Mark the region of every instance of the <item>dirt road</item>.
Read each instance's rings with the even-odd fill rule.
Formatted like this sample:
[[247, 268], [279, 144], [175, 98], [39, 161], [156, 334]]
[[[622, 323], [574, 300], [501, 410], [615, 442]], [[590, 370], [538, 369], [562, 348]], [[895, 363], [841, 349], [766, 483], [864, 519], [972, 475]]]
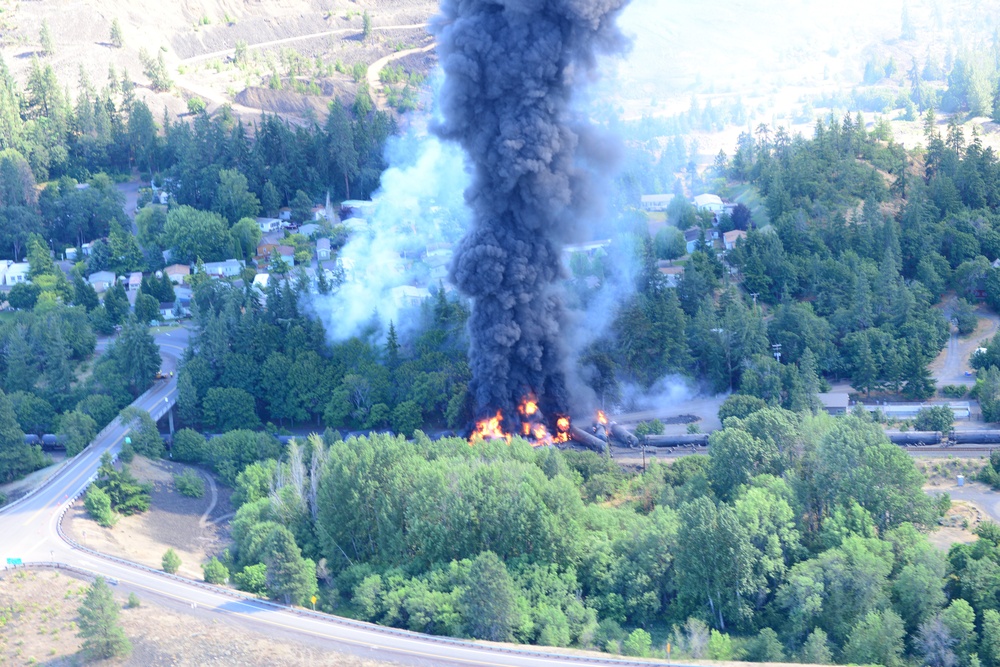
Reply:
[[406, 50], [393, 53], [381, 58], [370, 65], [367, 71], [366, 77], [369, 88], [378, 109], [384, 109], [387, 103], [387, 99], [382, 89], [380, 74], [383, 68], [389, 63], [417, 53], [424, 53], [433, 50], [436, 46], [436, 41], [426, 46]]

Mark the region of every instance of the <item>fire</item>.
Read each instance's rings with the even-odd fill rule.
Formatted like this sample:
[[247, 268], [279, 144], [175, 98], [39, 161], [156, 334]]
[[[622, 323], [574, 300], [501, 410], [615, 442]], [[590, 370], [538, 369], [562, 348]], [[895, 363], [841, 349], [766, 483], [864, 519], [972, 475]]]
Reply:
[[501, 425], [503, 418], [501, 411], [497, 410], [496, 416], [477, 422], [475, 430], [470, 438], [470, 445], [477, 437], [480, 439], [504, 439], [510, 442], [511, 436], [504, 431]]
[[530, 395], [524, 398], [518, 409], [523, 416], [532, 417], [538, 413], [538, 406], [537, 401], [534, 396]]
[[603, 410], [597, 410], [597, 420], [599, 424], [604, 425], [608, 425], [608, 420]]
[[[520, 429], [521, 435], [535, 446], [548, 445], [556, 443], [564, 443], [570, 441], [570, 420], [567, 416], [558, 417], [555, 424], [556, 432], [551, 434], [539, 408], [538, 402], [534, 395], [528, 395], [523, 399], [518, 407], [518, 412], [522, 417]], [[503, 426], [503, 413], [498, 410], [495, 416], [478, 421], [469, 440], [470, 444], [474, 443], [476, 439], [484, 440], [489, 439], [503, 439], [510, 443], [512, 438], [511, 433], [506, 432]]]

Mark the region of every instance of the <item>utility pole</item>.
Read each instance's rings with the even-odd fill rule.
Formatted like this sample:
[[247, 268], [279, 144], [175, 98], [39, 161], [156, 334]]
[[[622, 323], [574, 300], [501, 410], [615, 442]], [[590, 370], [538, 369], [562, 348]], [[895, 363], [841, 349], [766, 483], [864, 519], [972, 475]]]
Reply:
[[759, 294], [755, 292], [750, 294], [753, 300], [753, 304], [755, 309], [756, 309], [757, 303], [757, 298]]
[[781, 343], [772, 344], [773, 352], [775, 359], [780, 363], [781, 352], [780, 351], [781, 347]]

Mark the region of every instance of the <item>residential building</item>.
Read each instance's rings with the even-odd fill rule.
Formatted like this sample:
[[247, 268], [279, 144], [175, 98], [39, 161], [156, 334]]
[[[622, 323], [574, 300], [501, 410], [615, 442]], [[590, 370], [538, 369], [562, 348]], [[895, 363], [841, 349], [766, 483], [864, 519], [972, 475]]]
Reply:
[[725, 206], [719, 196], [712, 194], [702, 194], [695, 197], [693, 201], [694, 206], [699, 210], [707, 210], [717, 215], [722, 214], [725, 210]]
[[161, 302], [159, 305], [159, 319], [162, 321], [172, 320], [176, 318], [175, 310], [176, 302]]
[[286, 221], [286, 222], [291, 220], [292, 212], [290, 207], [283, 207], [279, 209], [279, 227], [281, 221]]
[[319, 225], [315, 223], [308, 223], [303, 225], [299, 227], [298, 233], [308, 238], [321, 229]]
[[78, 256], [78, 251], [76, 247], [70, 247], [65, 249], [64, 256], [66, 260], [76, 261]]
[[665, 279], [665, 284], [669, 287], [677, 287], [685, 270], [685, 266], [662, 266], [657, 269]]
[[641, 207], [644, 211], [651, 212], [658, 212], [666, 210], [674, 196], [673, 194], [651, 194], [649, 195], [641, 195]]
[[329, 238], [319, 238], [316, 243], [316, 251], [318, 260], [321, 261], [329, 260], [331, 256], [331, 246]]
[[746, 239], [747, 233], [741, 230], [732, 230], [723, 234], [723, 238], [724, 248], [727, 250], [731, 250], [735, 248], [738, 240], [741, 239]]
[[277, 231], [281, 229], [282, 219], [276, 218], [269, 218], [261, 217], [256, 219], [258, 225], [262, 233], [267, 233]]
[[114, 273], [109, 271], [98, 271], [88, 276], [87, 281], [97, 292], [104, 292], [116, 283], [116, 277]]
[[819, 393], [817, 396], [824, 410], [832, 415], [841, 415], [846, 414], [849, 406], [849, 394], [846, 392], [831, 392], [827, 393]]
[[164, 272], [173, 284], [180, 284], [184, 283], [187, 277], [190, 276], [191, 271], [189, 265], [177, 264], [176, 264], [165, 267]]
[[252, 285], [258, 289], [262, 292], [266, 289], [269, 279], [269, 273], [259, 273], [255, 275], [253, 280]]
[[257, 251], [256, 259], [258, 266], [265, 265], [270, 261], [273, 254], [277, 254], [281, 259], [291, 267], [295, 265], [294, 253], [294, 248], [290, 246], [267, 243], [263, 243], [258, 246]]
[[128, 291], [136, 291], [140, 289], [143, 277], [141, 272], [133, 272], [129, 274], [127, 286]]
[[703, 231], [700, 228], [694, 227], [684, 231], [684, 235], [686, 246], [686, 251], [688, 255], [697, 249], [698, 242], [702, 235]]
[[367, 200], [346, 200], [341, 203], [342, 219], [358, 217], [366, 218], [373, 214], [375, 209], [375, 202]]
[[19, 262], [17, 263], [11, 263], [7, 268], [4, 274], [4, 283], [9, 286], [21, 283], [29, 283], [28, 275], [30, 267], [28, 262]]
[[240, 275], [244, 266], [242, 261], [234, 259], [229, 259], [219, 262], [211, 262], [203, 264], [207, 275], [218, 278], [224, 277], [229, 278]]

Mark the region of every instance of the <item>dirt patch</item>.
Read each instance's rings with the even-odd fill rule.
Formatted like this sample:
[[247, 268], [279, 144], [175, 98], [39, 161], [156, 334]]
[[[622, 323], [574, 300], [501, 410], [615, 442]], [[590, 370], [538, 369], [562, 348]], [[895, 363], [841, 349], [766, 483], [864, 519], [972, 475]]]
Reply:
[[925, 488], [934, 491], [939, 491], [941, 487], [949, 486], [955, 484], [958, 475], [963, 475], [966, 480], [972, 480], [987, 462], [985, 458], [966, 458], [949, 457], [943, 458], [914, 459], [917, 468], [927, 479], [927, 484]]
[[[127, 658], [100, 663], [141, 667], [164, 665], [326, 665], [353, 667], [379, 667], [395, 664], [364, 659], [329, 649], [263, 635], [206, 611], [201, 619], [178, 613], [166, 606], [140, 595], [141, 603], [137, 608], [122, 610], [120, 617], [123, 627], [134, 648]], [[20, 570], [0, 575], [0, 618], [6, 617], [6, 623], [0, 622], [0, 664], [22, 665], [42, 662], [47, 665], [62, 666], [87, 664], [79, 654], [82, 641], [76, 637], [78, 608], [90, 582], [62, 572]], [[116, 598], [123, 607], [127, 596], [126, 591], [115, 589]]]
[[936, 547], [946, 552], [954, 543], [971, 543], [979, 538], [972, 532], [983, 518], [983, 512], [973, 503], [961, 500], [954, 500], [950, 509], [940, 521], [940, 527], [928, 533], [928, 540]]
[[0, 486], [0, 496], [6, 496], [8, 503], [20, 498], [36, 487], [42, 484], [62, 468], [66, 461], [65, 451], [55, 451], [46, 453], [51, 457], [53, 463], [28, 475], [21, 479]]
[[200, 565], [221, 552], [229, 543], [228, 527], [224, 522], [212, 523], [216, 519], [231, 514], [233, 510], [230, 500], [231, 489], [217, 484], [214, 507], [211, 486], [207, 481], [205, 495], [201, 498], [187, 498], [176, 491], [172, 475], [191, 468], [206, 476], [205, 471], [181, 464], [160, 460], [155, 461], [137, 456], [129, 468], [138, 479], [153, 483], [152, 502], [149, 512], [129, 517], [121, 517], [116, 526], [110, 529], [103, 528], [88, 517], [81, 499], [71, 507], [64, 520], [64, 530], [75, 540], [94, 550], [118, 556], [159, 569], [166, 548], [173, 548], [183, 561], [178, 574], [199, 580], [203, 577]]

